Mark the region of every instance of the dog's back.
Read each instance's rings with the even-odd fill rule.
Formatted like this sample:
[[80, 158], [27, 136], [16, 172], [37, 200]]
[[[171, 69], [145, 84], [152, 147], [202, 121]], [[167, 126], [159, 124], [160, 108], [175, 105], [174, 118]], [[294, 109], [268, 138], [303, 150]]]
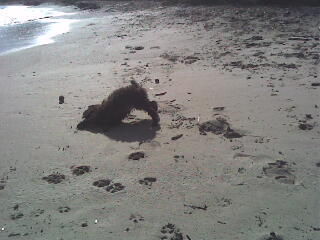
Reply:
[[159, 117], [157, 113], [157, 103], [154, 101], [149, 101], [147, 91], [139, 84], [136, 81], [132, 80], [130, 85], [116, 90], [109, 95], [101, 104], [89, 106], [87, 110], [83, 114], [84, 120], [78, 125], [78, 129], [83, 129], [87, 126], [91, 124], [106, 125], [114, 125], [119, 123], [134, 109], [143, 110], [147, 112], [152, 118], [155, 126], [159, 121]]
[[107, 99], [103, 100], [102, 105], [106, 107], [105, 105], [112, 105], [118, 108], [126, 109], [127, 108], [140, 108], [140, 106], [144, 105], [149, 102], [148, 98], [147, 91], [143, 88], [136, 81], [132, 80], [130, 85], [116, 90], [109, 95]]

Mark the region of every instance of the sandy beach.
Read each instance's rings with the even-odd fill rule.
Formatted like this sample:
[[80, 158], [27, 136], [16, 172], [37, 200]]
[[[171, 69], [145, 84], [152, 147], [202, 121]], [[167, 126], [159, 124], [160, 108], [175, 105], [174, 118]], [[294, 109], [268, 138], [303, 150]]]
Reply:
[[[319, 181], [320, 159], [319, 149], [320, 143], [319, 109], [320, 105], [320, 34], [320, 7], [311, 8], [204, 6], [167, 6], [151, 3], [109, 3], [98, 10], [85, 12], [87, 17], [72, 25], [71, 31], [55, 38], [54, 43], [0, 56], [0, 202], [0, 239], [65, 240], [83, 239], [134, 240], [211, 240], [215, 239], [238, 240], [320, 240], [320, 198]], [[130, 80], [135, 80], [148, 90], [150, 99], [158, 101], [161, 129], [152, 129], [150, 117], [145, 112], [135, 111], [120, 125], [106, 132], [94, 133], [75, 129], [86, 106], [99, 103], [115, 89], [130, 84]], [[64, 103], [59, 105], [59, 96], [64, 96]]]

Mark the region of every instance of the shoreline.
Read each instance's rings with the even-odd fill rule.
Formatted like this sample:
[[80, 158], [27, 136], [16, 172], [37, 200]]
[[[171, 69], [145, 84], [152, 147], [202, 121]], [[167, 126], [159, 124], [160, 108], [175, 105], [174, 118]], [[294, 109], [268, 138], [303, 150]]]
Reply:
[[[319, 97], [319, 32], [316, 20], [320, 13], [320, 8], [246, 8], [225, 6], [213, 7], [173, 7], [149, 6], [136, 10], [128, 3], [118, 3], [100, 11], [87, 12], [89, 18], [76, 24], [71, 32], [59, 36], [55, 43], [0, 56], [1, 88], [0, 114], [1, 118], [0, 133], [1, 138], [0, 151], [0, 196], [2, 200], [0, 223], [0, 238], [7, 239], [107, 239], [113, 240], [202, 239], [250, 239], [265, 240], [271, 237], [285, 240], [316, 239], [319, 234], [319, 216], [317, 210], [319, 200], [319, 156], [320, 134], [318, 101]], [[150, 99], [158, 101], [161, 129], [154, 132], [147, 114], [136, 111], [121, 125], [105, 133], [93, 133], [74, 129], [86, 107], [100, 102], [118, 87], [126, 86], [133, 78], [148, 90]], [[233, 134], [201, 131], [199, 126], [209, 120], [218, 125], [222, 122], [233, 130]], [[144, 158], [133, 160], [128, 157], [132, 152], [144, 152]], [[97, 180], [104, 180], [106, 186], [98, 188]], [[65, 100], [65, 104], [58, 104], [61, 94]]]
[[[53, 38], [54, 38], [69, 31], [71, 25], [80, 19], [75, 19], [75, 15], [79, 16], [79, 12], [77, 12], [69, 7], [60, 7], [57, 5], [42, 5], [42, 7], [29, 7], [25, 8], [14, 4], [14, 9], [10, 10], [10, 5], [1, 5], [4, 7], [5, 15], [11, 15], [10, 11], [24, 11], [18, 16], [13, 15], [9, 18], [4, 17], [0, 22], [1, 26], [1, 39], [0, 46], [1, 50], [0, 55], [6, 55], [14, 52], [19, 51], [37, 46], [49, 44], [54, 42]], [[30, 17], [31, 11], [34, 16]]]
[[299, 0], [238, 0], [172, 0], [174, 1], [166, 0], [154, 0], [150, 1], [146, 0], [130, 1], [123, 0], [115, 1], [117, 0], [106, 1], [92, 0], [94, 1], [74, 0], [13, 0], [8, 0], [3, 2], [6, 4], [14, 4], [33, 5], [35, 6], [43, 4], [52, 4], [68, 6], [75, 6], [83, 10], [96, 10], [112, 5], [119, 3], [127, 2], [139, 6], [152, 4], [156, 5], [171, 6], [232, 6], [236, 7], [247, 6], [259, 7], [263, 6], [268, 7], [275, 7], [279, 6], [284, 7], [315, 7], [320, 6], [319, 1], [315, 0], [304, 0], [303, 3]]

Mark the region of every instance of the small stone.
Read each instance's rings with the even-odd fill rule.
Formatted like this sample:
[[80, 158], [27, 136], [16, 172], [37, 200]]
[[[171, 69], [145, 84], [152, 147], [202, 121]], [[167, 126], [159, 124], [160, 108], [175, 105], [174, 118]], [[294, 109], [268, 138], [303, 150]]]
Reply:
[[62, 96], [59, 96], [59, 104], [63, 104], [64, 102], [64, 96], [60, 95]]
[[159, 82], [159, 79], [155, 79], [155, 83], [158, 84], [159, 84], [160, 80]]
[[89, 225], [87, 223], [83, 223], [82, 222], [81, 227], [87, 227]]

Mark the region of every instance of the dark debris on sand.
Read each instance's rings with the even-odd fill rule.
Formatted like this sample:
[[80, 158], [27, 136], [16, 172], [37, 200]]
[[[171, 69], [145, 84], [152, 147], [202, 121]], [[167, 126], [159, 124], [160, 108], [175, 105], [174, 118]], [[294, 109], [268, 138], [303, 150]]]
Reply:
[[295, 175], [292, 174], [292, 172], [291, 168], [289, 168], [288, 164], [286, 161], [278, 160], [277, 161], [272, 163], [268, 163], [268, 165], [269, 166], [263, 167], [263, 171], [266, 176], [273, 178], [279, 182], [281, 183], [288, 184], [294, 184], [295, 182]]
[[145, 153], [141, 151], [137, 151], [139, 152], [134, 152], [130, 154], [129, 153], [128, 159], [133, 160], [140, 160], [140, 159], [145, 157]]
[[299, 126], [300, 129], [303, 130], [312, 130], [313, 129], [313, 125], [306, 123], [300, 123]]
[[170, 140], [174, 140], [173, 141], [177, 140], [183, 136], [183, 134], [179, 134], [170, 138], [172, 139]]
[[223, 134], [224, 137], [230, 139], [234, 138], [238, 138], [242, 137], [242, 135], [230, 127], [230, 125], [227, 121], [227, 120], [221, 117], [217, 117], [215, 120], [211, 120], [200, 124], [199, 127], [200, 134], [205, 135], [206, 135], [207, 132], [211, 132], [217, 135], [219, 135]]

